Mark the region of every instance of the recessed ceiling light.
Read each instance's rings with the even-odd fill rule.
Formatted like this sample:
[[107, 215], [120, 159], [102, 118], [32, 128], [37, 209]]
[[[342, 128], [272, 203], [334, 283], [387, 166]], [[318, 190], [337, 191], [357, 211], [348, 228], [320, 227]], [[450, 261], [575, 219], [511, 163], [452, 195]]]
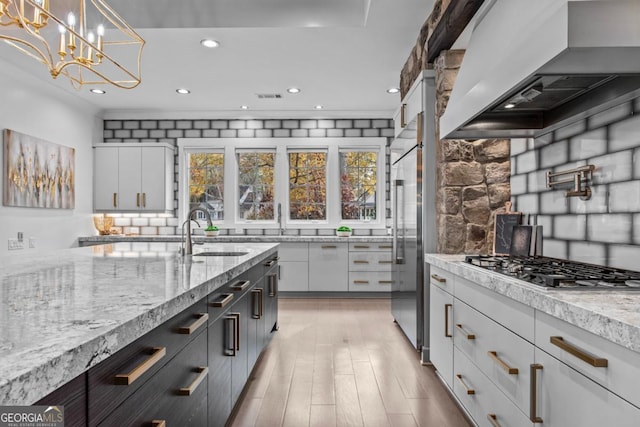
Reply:
[[295, 87], [290, 87], [292, 88], [288, 88], [287, 91], [288, 93], [295, 94], [300, 93], [301, 91], [300, 89]]
[[505, 109], [511, 109], [515, 107], [517, 105], [514, 103], [509, 103], [504, 106]]
[[96, 94], [104, 94], [107, 92], [101, 89], [90, 89], [90, 92]]
[[313, 108], [320, 110], [321, 109], [323, 109], [323, 106], [321, 105], [317, 105]]
[[249, 107], [246, 105], [242, 105], [239, 107], [243, 110], [247, 110]]
[[184, 95], [192, 93], [190, 91], [190, 90], [182, 88], [176, 90], [177, 93], [180, 94]]
[[399, 92], [400, 91], [399, 88], [395, 87], [394, 87], [387, 89], [387, 91], [386, 92], [390, 94], [394, 94]]
[[200, 42], [203, 47], [212, 48], [214, 48], [220, 46], [220, 44], [218, 41], [211, 39], [204, 39], [200, 41]]

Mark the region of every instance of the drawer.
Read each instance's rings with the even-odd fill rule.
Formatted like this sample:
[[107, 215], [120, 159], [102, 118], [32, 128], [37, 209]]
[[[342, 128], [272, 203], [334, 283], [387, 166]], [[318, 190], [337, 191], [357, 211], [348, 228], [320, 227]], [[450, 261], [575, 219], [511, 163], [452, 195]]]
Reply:
[[349, 252], [383, 252], [388, 251], [386, 252], [391, 252], [393, 248], [392, 242], [386, 243], [359, 243], [349, 242]]
[[207, 333], [200, 333], [196, 339], [170, 361], [164, 368], [159, 371], [145, 384], [109, 415], [99, 426], [119, 427], [123, 426], [138, 427], [149, 427], [152, 420], [164, 420], [167, 426], [190, 426], [199, 427], [207, 424], [207, 397], [208, 381], [207, 350]]
[[[205, 318], [204, 323], [202, 313], [207, 314], [206, 298], [195, 304], [189, 309], [179, 314], [132, 343], [88, 371], [88, 397], [89, 401], [88, 414], [92, 426], [104, 418], [145, 383], [192, 340], [200, 332], [206, 329], [207, 323]], [[128, 385], [121, 385], [127, 378], [115, 376], [129, 375]], [[143, 367], [142, 372], [138, 371], [139, 375], [131, 375], [138, 367]]]
[[349, 274], [349, 292], [391, 292], [391, 272], [355, 272], [351, 271]]
[[454, 275], [448, 271], [444, 270], [432, 265], [427, 264], [425, 265], [429, 268], [424, 272], [428, 274], [430, 283], [437, 287], [442, 289], [450, 294], [454, 294]]
[[459, 300], [454, 299], [454, 312], [453, 333], [454, 345], [462, 352], [511, 400], [524, 412], [529, 411], [530, 381], [529, 365], [534, 361], [534, 346], [530, 343]]
[[262, 276], [269, 275], [267, 274], [272, 274], [277, 271], [279, 258], [279, 254], [277, 253], [269, 257], [261, 263], [261, 267], [260, 271]]
[[458, 349], [454, 347], [454, 377], [453, 389], [456, 396], [480, 427], [493, 427], [497, 425], [507, 427], [533, 426], [527, 415], [517, 408], [463, 353]]
[[391, 272], [392, 266], [392, 256], [391, 252], [349, 252], [349, 271], [386, 271]]
[[470, 281], [456, 275], [455, 284], [455, 296], [472, 307], [514, 332], [518, 335], [531, 342], [534, 340], [534, 309], [497, 293], [482, 287]]
[[292, 261], [305, 262], [309, 260], [309, 247], [308, 243], [281, 243], [278, 247], [278, 252], [281, 261]]
[[[637, 388], [640, 381], [640, 353], [634, 352], [605, 339], [554, 317], [538, 311], [536, 315], [536, 346], [540, 348], [599, 384], [626, 399], [636, 406], [640, 408], [640, 394]], [[606, 366], [592, 366], [595, 365], [604, 365], [606, 360]], [[552, 336], [556, 338], [551, 342]]]
[[60, 406], [64, 406], [65, 424], [68, 427], [87, 427], [87, 401], [86, 378], [86, 373], [84, 373], [70, 381], [35, 403], [35, 405]]

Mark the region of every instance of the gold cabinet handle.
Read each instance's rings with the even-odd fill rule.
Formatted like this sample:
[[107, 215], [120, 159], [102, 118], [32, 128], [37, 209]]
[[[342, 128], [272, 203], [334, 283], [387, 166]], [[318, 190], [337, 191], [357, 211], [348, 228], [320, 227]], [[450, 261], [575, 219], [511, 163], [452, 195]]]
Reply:
[[497, 415], [495, 414], [489, 414], [488, 413], [487, 418], [492, 426], [493, 427], [501, 427], [501, 426], [497, 420]]
[[146, 193], [142, 193], [142, 207], [146, 207]]
[[113, 207], [116, 208], [117, 206], [117, 193], [113, 193]]
[[498, 356], [496, 351], [489, 351], [488, 353], [489, 357], [493, 360], [507, 373], [511, 375], [518, 375], [519, 371], [518, 368], [515, 368], [511, 367]]
[[577, 347], [566, 342], [562, 336], [550, 336], [550, 342], [568, 353], [576, 357], [594, 367], [608, 367], [608, 360], [604, 358], [600, 358], [595, 356], [584, 350]]
[[400, 127], [405, 129], [406, 125], [405, 111], [407, 106], [404, 102], [402, 105], [401, 103], [400, 120]]
[[166, 347], [153, 347], [153, 352], [150, 357], [127, 374], [117, 374], [115, 377], [115, 385], [129, 385], [136, 381], [138, 378], [148, 371], [166, 355]]
[[[259, 288], [251, 291], [252, 297], [252, 319], [261, 319], [263, 315], [263, 288]], [[257, 306], [257, 311], [256, 309]]]
[[152, 426], [153, 427], [166, 427], [166, 423], [165, 420], [154, 420], [151, 422]]
[[273, 297], [277, 296], [277, 290], [278, 292], [277, 285], [277, 276], [276, 274], [272, 274], [268, 276], [268, 286], [269, 284], [268, 295], [269, 297]]
[[530, 391], [530, 421], [534, 423], [543, 423], [543, 421], [537, 414], [537, 371], [543, 369], [543, 366], [540, 364], [530, 364], [530, 382], [531, 386]]
[[140, 207], [140, 193], [136, 193], [136, 206], [139, 207]]
[[381, 264], [390, 264], [393, 262], [390, 260], [379, 260], [378, 263]]
[[[229, 334], [225, 337], [225, 355], [235, 357], [240, 349], [240, 313], [228, 313], [225, 319], [231, 322], [231, 331], [230, 333], [227, 328], [225, 332]], [[231, 345], [228, 345], [229, 338], [227, 337], [231, 337]]]
[[449, 309], [454, 305], [450, 304], [445, 304], [445, 337], [452, 337], [452, 334], [449, 333]]
[[356, 284], [369, 284], [369, 281], [367, 280], [354, 280], [353, 283]]
[[433, 274], [432, 273], [431, 278], [440, 283], [446, 283], [446, 278], [444, 278], [435, 274]]
[[267, 267], [271, 267], [278, 261], [274, 259], [272, 260], [270, 260], [264, 263], [263, 265]]
[[462, 324], [455, 324], [456, 328], [464, 335], [465, 335], [467, 340], [475, 340], [476, 338], [475, 334], [468, 333], [464, 328]]
[[209, 371], [208, 367], [198, 367], [196, 371], [200, 373], [195, 380], [186, 388], [180, 388], [178, 391], [178, 395], [185, 396], [191, 396], [195, 391], [200, 384], [207, 376]]
[[234, 283], [231, 287], [232, 290], [242, 292], [240, 291], [244, 291], [247, 287], [251, 285], [251, 283], [249, 280], [246, 280], [242, 281], [238, 281]]
[[368, 249], [371, 247], [368, 245], [354, 245], [354, 248], [357, 249]]
[[211, 302], [210, 306], [218, 308], [223, 308], [227, 305], [234, 299], [234, 295], [232, 294], [222, 294], [220, 295], [219, 296], [219, 300]]
[[456, 374], [456, 377], [465, 389], [467, 395], [473, 395], [475, 394], [475, 390], [471, 388], [468, 387], [466, 383], [465, 383], [461, 374]]
[[335, 245], [321, 245], [321, 248], [324, 249], [335, 249], [338, 247]]
[[209, 317], [208, 313], [197, 313], [198, 319], [190, 325], [185, 327], [181, 327], [177, 330], [179, 334], [186, 334], [190, 335], [206, 323]]
[[356, 264], [369, 264], [369, 261], [365, 260], [354, 260], [353, 263]]
[[378, 283], [381, 284], [392, 284], [393, 282], [394, 281], [386, 280], [379, 280]]

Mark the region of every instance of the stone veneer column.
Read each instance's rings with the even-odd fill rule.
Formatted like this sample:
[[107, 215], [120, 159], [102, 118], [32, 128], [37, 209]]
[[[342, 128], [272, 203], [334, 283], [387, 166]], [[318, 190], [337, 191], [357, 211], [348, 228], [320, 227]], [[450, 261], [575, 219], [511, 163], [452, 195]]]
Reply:
[[[510, 140], [443, 140], [439, 140], [437, 166], [437, 201], [438, 253], [490, 253], [493, 249], [493, 228], [495, 214], [504, 210], [504, 205], [510, 198]], [[464, 54], [462, 50], [452, 50], [441, 53], [434, 65], [436, 76], [436, 114], [437, 134], [439, 139], [439, 118], [443, 115]]]

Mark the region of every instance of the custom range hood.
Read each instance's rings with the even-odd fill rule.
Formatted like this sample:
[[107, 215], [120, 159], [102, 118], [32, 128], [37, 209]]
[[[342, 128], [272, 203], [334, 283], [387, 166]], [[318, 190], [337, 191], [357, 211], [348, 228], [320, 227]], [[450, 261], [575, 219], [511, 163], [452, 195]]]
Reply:
[[492, 0], [480, 11], [445, 113], [440, 120], [441, 137], [465, 139], [491, 138], [533, 137], [545, 134], [575, 121], [605, 110], [640, 95], [640, 0], [599, 0], [595, 1], [539, 0]]

